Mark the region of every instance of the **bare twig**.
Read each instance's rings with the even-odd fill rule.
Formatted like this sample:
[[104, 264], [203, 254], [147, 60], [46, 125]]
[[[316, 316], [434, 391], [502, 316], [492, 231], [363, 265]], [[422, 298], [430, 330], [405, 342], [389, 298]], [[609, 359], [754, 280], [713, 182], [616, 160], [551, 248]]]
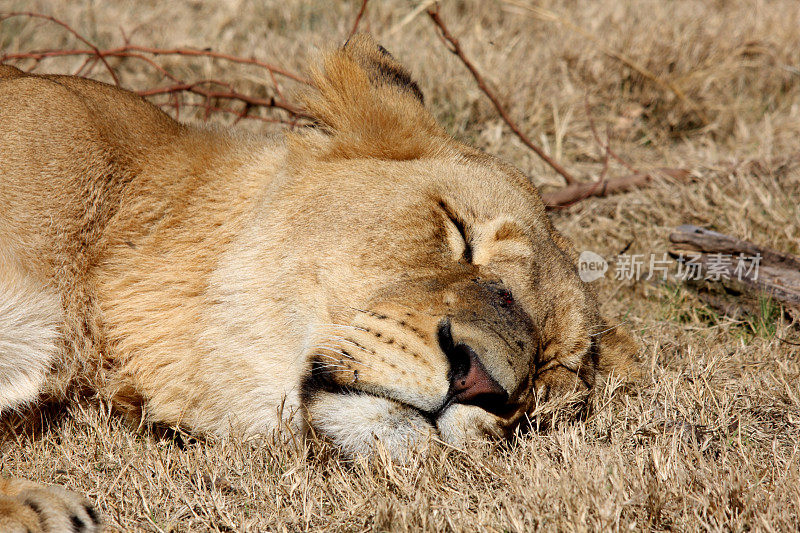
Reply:
[[602, 180], [591, 183], [580, 183], [567, 186], [556, 190], [543, 193], [542, 198], [547, 208], [552, 209], [565, 208], [589, 197], [596, 196], [604, 196], [615, 193], [622, 192], [648, 184], [655, 177], [660, 175], [669, 177], [678, 181], [684, 181], [690, 176], [690, 172], [684, 169], [668, 168], [661, 168], [649, 173], [639, 173], [617, 178]]
[[116, 85], [120, 86], [119, 80], [113, 68], [108, 63], [105, 58], [103, 53], [93, 44], [66, 23], [51, 16], [33, 12], [8, 12], [0, 15], [0, 22], [15, 17], [23, 17], [43, 19], [61, 26], [86, 45], [90, 47], [97, 58], [102, 61]]
[[439, 28], [441, 35], [448, 45], [449, 51], [456, 55], [471, 73], [481, 91], [488, 97], [503, 120], [517, 137], [560, 175], [564, 178], [565, 182], [569, 185], [578, 184], [577, 180], [564, 168], [554, 160], [540, 147], [531, 141], [519, 128], [509, 116], [494, 93], [488, 86], [483, 77], [464, 53], [458, 40], [450, 33], [439, 15], [438, 5], [428, 9], [427, 12], [434, 24]]
[[[206, 120], [213, 111], [237, 115], [236, 121], [247, 118], [271, 122], [280, 122], [294, 127], [298, 119], [307, 118], [302, 109], [284, 99], [276, 78], [279, 75], [304, 84], [310, 84], [309, 80], [283, 68], [251, 57], [246, 58], [207, 49], [199, 50], [188, 48], [157, 48], [134, 45], [129, 42], [129, 36], [123, 31], [124, 46], [103, 50], [64, 22], [53, 17], [30, 12], [0, 13], [0, 22], [12, 17], [38, 18], [57, 24], [65, 29], [89, 48], [83, 49], [56, 49], [4, 54], [0, 55], [0, 62], [12, 60], [34, 60], [36, 66], [41, 61], [48, 58], [76, 56], [87, 56], [74, 74], [88, 75], [99, 60], [104, 64], [117, 85], [121, 85], [116, 73], [105, 59], [109, 57], [136, 59], [146, 64], [172, 83], [167, 87], [152, 88], [136, 91], [142, 96], [171, 95], [172, 103], [157, 105], [173, 107], [177, 117], [182, 106], [204, 108]], [[258, 67], [267, 70], [278, 97], [260, 98], [236, 91], [231, 84], [218, 80], [200, 80], [188, 82], [172, 74], [158, 63], [155, 57], [173, 55], [192, 57], [202, 57]], [[288, 112], [291, 116], [290, 120], [266, 118], [250, 113], [255, 108], [274, 108]], [[180, 94], [191, 93], [204, 97], [203, 104], [181, 102]], [[213, 104], [220, 100], [237, 101], [243, 103], [241, 111]], [[215, 85], [225, 87], [224, 91], [208, 88]]]
[[214, 51], [210, 49], [199, 50], [188, 48], [175, 48], [167, 49], [148, 47], [128, 44], [124, 46], [103, 50], [97, 48], [90, 44], [91, 50], [81, 49], [46, 50], [42, 51], [7, 54], [0, 55], [0, 61], [10, 60], [31, 59], [39, 61], [46, 58], [83, 55], [93, 55], [100, 58], [111, 57], [134, 57], [135, 52], [157, 56], [168, 55], [174, 55], [204, 57], [223, 60], [240, 64], [251, 64], [265, 69], [274, 74], [280, 75], [306, 85], [310, 85], [310, 81], [306, 78], [273, 64], [256, 59], [252, 57], [246, 58]]
[[358, 11], [351, 29], [348, 35], [348, 39], [352, 38], [358, 30], [358, 27], [365, 12], [369, 0], [362, 0], [362, 2], [359, 11]]
[[[564, 178], [567, 186], [555, 191], [543, 193], [542, 198], [548, 209], [565, 208], [592, 196], [603, 196], [644, 186], [652, 181], [653, 177], [658, 175], [667, 176], [677, 180], [685, 180], [691, 174], [685, 169], [662, 168], [650, 173], [642, 173], [610, 149], [610, 142], [603, 143], [598, 135], [587, 105], [587, 113], [595, 140], [605, 153], [603, 167], [598, 180], [590, 183], [580, 183], [565, 169], [551, 158], [538, 146], [528, 139], [511, 119], [493, 92], [470, 60], [465, 55], [458, 40], [448, 31], [439, 14], [438, 6], [433, 6], [426, 11], [438, 29], [450, 52], [456, 55], [471, 73], [479, 88], [491, 101], [503, 120], [522, 142], [531, 149]], [[605, 179], [608, 170], [609, 158], [613, 158], [632, 172], [632, 174], [617, 178]]]
[[233, 91], [215, 91], [201, 87], [208, 84], [228, 85], [226, 83], [216, 80], [202, 80], [194, 83], [179, 83], [170, 86], [136, 91], [140, 96], [151, 96], [165, 94], [171, 94], [181, 92], [188, 92], [203, 96], [207, 99], [222, 99], [239, 101], [251, 107], [276, 108], [284, 110], [297, 117], [304, 118], [307, 116], [300, 108], [282, 100], [277, 99], [273, 97], [267, 99], [255, 97]]

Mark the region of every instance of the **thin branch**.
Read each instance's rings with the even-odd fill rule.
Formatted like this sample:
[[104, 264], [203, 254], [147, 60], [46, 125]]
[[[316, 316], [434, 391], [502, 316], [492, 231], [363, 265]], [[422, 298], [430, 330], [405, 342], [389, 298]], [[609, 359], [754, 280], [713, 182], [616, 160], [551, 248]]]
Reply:
[[132, 57], [131, 52], [135, 52], [154, 55], [154, 56], [171, 55], [206, 57], [223, 60], [239, 64], [251, 64], [265, 69], [274, 74], [280, 75], [306, 85], [311, 85], [310, 80], [273, 64], [256, 59], [252, 57], [246, 58], [214, 51], [209, 49], [199, 50], [188, 48], [175, 48], [167, 49], [148, 47], [130, 44], [101, 51], [89, 43], [91, 50], [81, 49], [51, 50], [6, 54], [0, 55], [0, 61], [27, 59], [41, 60], [46, 58], [81, 55], [94, 55], [101, 58], [108, 57]]
[[348, 35], [348, 40], [353, 37], [357, 31], [362, 18], [366, 10], [367, 5], [370, 0], [362, 0], [362, 2], [351, 29]]
[[187, 92], [203, 96], [207, 99], [222, 99], [239, 101], [251, 107], [276, 108], [286, 111], [295, 117], [304, 118], [308, 118], [304, 111], [298, 107], [282, 100], [271, 97], [267, 99], [255, 97], [232, 91], [217, 91], [203, 88], [202, 85], [211, 84], [216, 84], [225, 86], [229, 85], [224, 82], [216, 80], [202, 80], [202, 81], [191, 83], [179, 83], [169, 86], [136, 91], [139, 95], [144, 97], [149, 96]]
[[103, 53], [97, 47], [66, 23], [51, 16], [33, 12], [7, 12], [0, 15], [0, 22], [15, 17], [23, 17], [43, 19], [61, 26], [82, 42], [92, 49], [92, 53], [98, 57], [102, 61], [113, 80], [116, 86], [120, 86], [120, 82], [114, 70], [106, 60]]
[[607, 132], [605, 144], [602, 142], [597, 131], [589, 102], [586, 96], [584, 100], [585, 109], [591, 132], [595, 141], [605, 152], [607, 157], [609, 156], [614, 159], [632, 173], [639, 173], [640, 171], [634, 167], [628, 162], [612, 150], [610, 146], [610, 139]]
[[672, 168], [660, 168], [650, 173], [639, 173], [617, 178], [602, 180], [590, 183], [582, 183], [570, 185], [553, 191], [542, 193], [542, 199], [547, 209], [558, 209], [568, 207], [580, 201], [590, 197], [600, 197], [629, 190], [647, 185], [655, 178], [659, 176], [665, 176], [678, 181], [686, 181], [690, 176], [690, 172], [684, 169]]
[[429, 16], [433, 22], [439, 29], [444, 40], [449, 43], [448, 50], [457, 56], [470, 72], [475, 80], [480, 90], [488, 97], [503, 120], [517, 137], [560, 175], [564, 178], [565, 182], [569, 185], [578, 184], [577, 180], [564, 168], [554, 160], [541, 148], [530, 140], [519, 128], [509, 116], [494, 93], [488, 86], [483, 77], [464, 53], [458, 40], [450, 33], [439, 15], [438, 5], [426, 10]]
[[[237, 115], [236, 122], [244, 118], [284, 123], [293, 126], [297, 124], [297, 119], [308, 118], [302, 109], [284, 99], [275, 75], [280, 75], [304, 84], [310, 84], [309, 80], [280, 67], [254, 58], [244, 58], [207, 49], [199, 50], [188, 48], [156, 48], [129, 44], [129, 34], [122, 32], [124, 46], [102, 50], [64, 22], [53, 17], [30, 12], [0, 13], [0, 22], [12, 17], [24, 17], [42, 19], [56, 24], [65, 29], [89, 48], [83, 49], [70, 49], [33, 51], [0, 55], [0, 62], [11, 60], [34, 60], [35, 66], [44, 59], [58, 57], [87, 56], [75, 73], [87, 76], [98, 61], [102, 61], [117, 85], [121, 85], [116, 73], [106, 61], [106, 57], [128, 58], [142, 61], [172, 83], [168, 86], [137, 91], [142, 96], [171, 95], [171, 104], [157, 104], [163, 107], [168, 106], [173, 108], [177, 117], [182, 106], [204, 108], [206, 120], [212, 111]], [[203, 80], [188, 82], [172, 74], [159, 64], [154, 58], [168, 55], [203, 57], [247, 65], [253, 65], [266, 70], [271, 78], [277, 97], [261, 98], [237, 92], [231, 84], [218, 80]], [[287, 112], [291, 115], [290, 120], [264, 118], [250, 113], [253, 108], [276, 108]], [[238, 101], [242, 103], [242, 111], [213, 105], [218, 100]], [[181, 97], [186, 92], [204, 97], [203, 103], [183, 103]], [[207, 85], [216, 85], [226, 88], [222, 90], [211, 89]]]

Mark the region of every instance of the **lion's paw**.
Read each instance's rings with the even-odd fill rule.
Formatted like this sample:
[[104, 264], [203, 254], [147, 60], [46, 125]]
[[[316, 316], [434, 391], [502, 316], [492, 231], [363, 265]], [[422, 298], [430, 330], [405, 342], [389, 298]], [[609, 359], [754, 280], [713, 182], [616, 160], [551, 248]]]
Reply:
[[57, 486], [44, 485], [24, 480], [0, 480], [0, 532], [45, 533], [55, 532], [93, 533], [101, 531], [99, 515], [89, 502], [80, 495]]

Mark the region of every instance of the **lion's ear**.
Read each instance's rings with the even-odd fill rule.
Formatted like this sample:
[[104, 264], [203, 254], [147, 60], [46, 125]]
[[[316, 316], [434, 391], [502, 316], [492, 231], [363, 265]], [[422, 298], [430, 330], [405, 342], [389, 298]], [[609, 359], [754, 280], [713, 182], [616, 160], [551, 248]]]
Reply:
[[[321, 65], [312, 70], [311, 77], [315, 90], [300, 96], [309, 114], [330, 137], [324, 144], [325, 155], [329, 157], [373, 157], [383, 159], [417, 159], [434, 152], [438, 146], [437, 139], [444, 140], [447, 136], [425, 107], [422, 92], [407, 70], [368, 35], [355, 35], [342, 48], [326, 53]], [[314, 138], [309, 135], [305, 140], [301, 138], [294, 139], [304, 145]]]
[[366, 34], [358, 34], [348, 40], [342, 48], [341, 52], [361, 67], [370, 79], [371, 83], [375, 85], [386, 85], [412, 96], [424, 105], [424, 96], [417, 83], [412, 78], [410, 72], [393, 57], [384, 47], [379, 44], [370, 36]]
[[[599, 373], [604, 376], [612, 374], [626, 381], [633, 381], [638, 379], [641, 369], [636, 357], [639, 347], [627, 329], [623, 325], [613, 326], [613, 321], [611, 326], [604, 326], [608, 329], [602, 333], [599, 345], [599, 354], [597, 368]], [[603, 321], [605, 325], [609, 323], [608, 319]]]

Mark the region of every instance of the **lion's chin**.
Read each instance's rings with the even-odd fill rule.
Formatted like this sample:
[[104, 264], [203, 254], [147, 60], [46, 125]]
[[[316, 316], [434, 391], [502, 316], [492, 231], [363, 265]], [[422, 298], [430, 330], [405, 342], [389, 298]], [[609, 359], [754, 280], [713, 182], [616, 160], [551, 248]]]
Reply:
[[362, 455], [367, 457], [384, 450], [395, 461], [406, 462], [419, 450], [424, 449], [431, 440], [437, 436], [437, 431], [428, 419], [417, 409], [390, 399], [361, 393], [347, 394], [318, 392], [306, 408], [310, 421], [314, 429], [334, 442], [346, 455], [353, 456]]
[[504, 432], [498, 418], [477, 406], [458, 404], [449, 405], [434, 421], [415, 408], [390, 399], [361, 393], [348, 394], [319, 392], [306, 408], [314, 429], [332, 441], [348, 456], [371, 456], [377, 453], [385, 452], [395, 461], [403, 463], [424, 453], [432, 441], [441, 440], [450, 445], [461, 446], [471, 439], [485, 437], [501, 437]]

